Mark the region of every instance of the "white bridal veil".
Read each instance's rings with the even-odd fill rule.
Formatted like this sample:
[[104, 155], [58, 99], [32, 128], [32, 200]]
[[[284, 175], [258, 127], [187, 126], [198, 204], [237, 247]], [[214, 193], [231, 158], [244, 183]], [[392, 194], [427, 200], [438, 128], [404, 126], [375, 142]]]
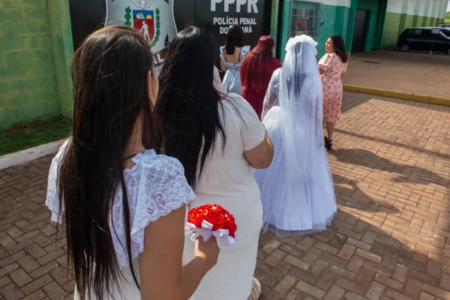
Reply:
[[281, 71], [279, 82], [279, 105], [270, 109], [263, 121], [272, 140], [275, 148], [275, 156], [272, 164], [268, 169], [253, 171], [261, 190], [261, 197], [264, 207], [264, 222], [263, 229], [273, 231], [280, 236], [304, 234], [325, 229], [330, 223], [336, 212], [336, 204], [331, 174], [323, 144], [322, 105], [322, 86], [316, 60], [317, 51], [316, 47], [317, 43], [309, 36], [302, 35], [290, 39], [286, 47], [286, 56]]

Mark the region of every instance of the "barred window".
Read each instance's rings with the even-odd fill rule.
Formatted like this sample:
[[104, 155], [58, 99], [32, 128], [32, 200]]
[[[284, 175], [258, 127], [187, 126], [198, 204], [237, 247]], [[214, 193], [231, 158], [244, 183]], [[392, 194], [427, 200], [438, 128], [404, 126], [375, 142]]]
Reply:
[[290, 37], [303, 34], [308, 35], [314, 38], [318, 38], [320, 35], [322, 8], [322, 3], [303, 1], [293, 0], [291, 10], [290, 33]]

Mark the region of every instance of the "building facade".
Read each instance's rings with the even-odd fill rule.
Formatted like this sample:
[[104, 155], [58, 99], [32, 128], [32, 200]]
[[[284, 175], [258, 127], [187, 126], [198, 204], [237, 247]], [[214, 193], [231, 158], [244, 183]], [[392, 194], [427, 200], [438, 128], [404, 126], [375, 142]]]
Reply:
[[[88, 34], [106, 24], [132, 24], [144, 21], [138, 16], [142, 15], [149, 26], [149, 37], [155, 50], [158, 43], [165, 47], [175, 35], [164, 35], [163, 27], [174, 21], [180, 30], [193, 18], [197, 25], [208, 29], [214, 36], [217, 46], [223, 44], [227, 27], [233, 22], [246, 26], [248, 41], [251, 46], [255, 45], [260, 35], [270, 33], [277, 41], [276, 54], [280, 59], [284, 59], [284, 48], [289, 38], [299, 34], [312, 35], [318, 43], [318, 59], [324, 54], [325, 42], [331, 34], [343, 35], [348, 52], [354, 53], [394, 46], [399, 34], [407, 27], [420, 26], [435, 26], [444, 21], [449, 1], [445, 0], [234, 0], [160, 0], [156, 1], [108, 0], [95, 1], [89, 0], [56, 0], [0, 1], [0, 128], [37, 119], [59, 116], [72, 116], [72, 91], [70, 75], [70, 65], [74, 50]], [[186, 19], [163, 15], [163, 9], [166, 4], [173, 7], [172, 11]], [[189, 18], [187, 1], [195, 16]], [[114, 15], [114, 6], [125, 4]], [[111, 10], [106, 9], [109, 2]]]
[[388, 2], [383, 33], [382, 47], [394, 46], [397, 40], [398, 35], [402, 33], [405, 28], [412, 27], [434, 26], [445, 22], [445, 16], [449, 1], [445, 0], [412, 0], [408, 1], [404, 0], [389, 0]]
[[384, 47], [394, 46], [400, 33], [407, 27], [420, 26], [436, 26], [444, 21], [449, 0], [310, 0], [306, 1], [298, 0], [273, 0], [272, 7], [272, 35], [277, 37], [277, 56], [283, 59], [284, 55], [283, 47], [290, 37], [300, 34], [307, 34], [315, 38], [318, 43], [318, 58], [325, 54], [324, 45], [328, 37], [333, 34], [340, 34], [344, 39], [348, 52], [355, 53], [380, 49]]

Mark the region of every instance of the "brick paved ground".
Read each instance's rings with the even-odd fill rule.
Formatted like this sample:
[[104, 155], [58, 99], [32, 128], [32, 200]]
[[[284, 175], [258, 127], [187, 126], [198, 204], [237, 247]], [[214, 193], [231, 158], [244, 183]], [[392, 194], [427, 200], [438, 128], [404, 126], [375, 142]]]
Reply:
[[[413, 103], [358, 94], [346, 93], [343, 118], [335, 137], [336, 150], [329, 154], [339, 206], [339, 213], [330, 229], [322, 233], [303, 237], [278, 239], [269, 234], [262, 235], [256, 276], [263, 282], [263, 300], [338, 299], [356, 300], [361, 299], [391, 299], [395, 300], [418, 299], [450, 299], [450, 173], [450, 108]], [[64, 242], [54, 246], [55, 228], [49, 221], [49, 213], [44, 206], [46, 179], [50, 158], [46, 157], [21, 167], [0, 171], [0, 300], [21, 299], [60, 299], [72, 292], [73, 284], [66, 285], [65, 255]]]

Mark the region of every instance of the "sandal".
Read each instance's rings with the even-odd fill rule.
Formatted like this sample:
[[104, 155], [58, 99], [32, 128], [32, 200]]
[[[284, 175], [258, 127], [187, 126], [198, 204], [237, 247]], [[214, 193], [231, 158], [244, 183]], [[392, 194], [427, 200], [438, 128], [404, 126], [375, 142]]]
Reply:
[[251, 294], [248, 299], [249, 300], [258, 300], [261, 294], [261, 285], [257, 278], [253, 278], [252, 290]]
[[328, 139], [328, 137], [323, 138], [325, 139], [325, 147], [329, 152], [332, 148], [332, 139]]

